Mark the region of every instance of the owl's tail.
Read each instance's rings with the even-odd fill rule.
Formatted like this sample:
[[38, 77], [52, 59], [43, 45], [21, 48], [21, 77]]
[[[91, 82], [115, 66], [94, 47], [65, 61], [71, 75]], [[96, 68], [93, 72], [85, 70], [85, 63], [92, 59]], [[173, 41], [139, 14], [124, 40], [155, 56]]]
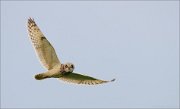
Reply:
[[50, 78], [48, 76], [43, 73], [35, 75], [35, 79], [38, 80], [42, 80], [43, 79]]

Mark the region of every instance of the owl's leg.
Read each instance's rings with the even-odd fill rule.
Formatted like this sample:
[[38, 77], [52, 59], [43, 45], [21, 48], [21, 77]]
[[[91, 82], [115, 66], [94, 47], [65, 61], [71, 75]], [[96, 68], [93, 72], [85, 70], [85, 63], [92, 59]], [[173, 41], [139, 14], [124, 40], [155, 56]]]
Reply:
[[55, 68], [50, 70], [49, 70], [46, 72], [35, 75], [35, 79], [40, 80], [48, 78], [58, 78], [56, 77], [60, 75], [59, 71], [60, 69]]

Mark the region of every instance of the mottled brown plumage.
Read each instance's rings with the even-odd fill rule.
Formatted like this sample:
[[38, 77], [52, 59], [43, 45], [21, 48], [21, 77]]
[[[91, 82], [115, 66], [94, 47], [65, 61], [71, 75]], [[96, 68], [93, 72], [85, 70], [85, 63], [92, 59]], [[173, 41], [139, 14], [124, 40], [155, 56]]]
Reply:
[[[34, 19], [30, 18], [28, 20], [28, 30], [29, 36], [36, 52], [36, 53], [39, 58], [42, 65], [49, 71], [35, 75], [35, 79], [40, 80], [42, 80], [48, 78], [57, 78], [64, 81], [72, 83], [81, 84], [93, 85], [98, 84], [110, 82], [110, 81], [106, 81], [98, 79], [88, 76], [76, 73], [73, 73], [74, 67], [75, 66], [71, 63], [61, 64], [59, 60], [53, 47], [43, 34], [35, 22]], [[114, 80], [110, 80], [113, 81], [116, 79], [112, 79]]]

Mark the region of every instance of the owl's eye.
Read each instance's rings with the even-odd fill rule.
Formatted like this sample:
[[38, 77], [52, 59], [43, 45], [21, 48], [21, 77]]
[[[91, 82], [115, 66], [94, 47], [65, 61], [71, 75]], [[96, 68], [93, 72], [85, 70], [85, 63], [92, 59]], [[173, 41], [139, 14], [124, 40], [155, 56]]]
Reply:
[[69, 66], [65, 65], [65, 69], [66, 68]]
[[71, 65], [72, 68], [75, 68], [73, 67], [75, 66]]

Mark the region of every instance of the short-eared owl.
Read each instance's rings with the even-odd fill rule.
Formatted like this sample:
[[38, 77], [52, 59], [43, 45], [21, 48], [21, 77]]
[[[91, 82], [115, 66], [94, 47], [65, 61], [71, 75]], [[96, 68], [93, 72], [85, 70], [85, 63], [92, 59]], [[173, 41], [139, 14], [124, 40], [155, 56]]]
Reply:
[[85, 84], [92, 85], [104, 83], [110, 82], [115, 80], [115, 79], [108, 81], [98, 79], [88, 76], [76, 73], [73, 72], [74, 68], [75, 68], [73, 64], [71, 63], [61, 64], [61, 63], [58, 58], [53, 47], [43, 34], [35, 22], [34, 19], [30, 18], [28, 20], [28, 31], [31, 41], [34, 46], [36, 53], [40, 59], [41, 64], [49, 71], [35, 75], [35, 79], [40, 80], [48, 78], [58, 78], [58, 79], [72, 83], [81, 84]]

